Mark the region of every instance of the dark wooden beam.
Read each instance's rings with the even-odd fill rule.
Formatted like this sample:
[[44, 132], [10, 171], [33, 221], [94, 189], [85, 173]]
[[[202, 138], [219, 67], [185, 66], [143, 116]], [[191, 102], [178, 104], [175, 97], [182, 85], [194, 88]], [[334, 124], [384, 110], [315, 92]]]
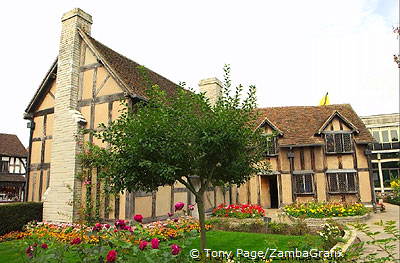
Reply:
[[124, 99], [125, 99], [125, 94], [123, 93], [116, 93], [116, 94], [101, 96], [96, 97], [92, 99], [85, 99], [78, 102], [78, 105], [79, 107], [90, 106], [92, 103], [97, 104], [107, 103], [117, 101]]
[[82, 72], [93, 69], [97, 69], [97, 68], [102, 66], [102, 64], [101, 64], [97, 62], [98, 63], [94, 63], [87, 65], [81, 66], [80, 68], [80, 72]]
[[38, 111], [33, 114], [34, 118], [35, 117], [41, 116], [54, 113], [54, 107], [52, 108], [50, 108]]

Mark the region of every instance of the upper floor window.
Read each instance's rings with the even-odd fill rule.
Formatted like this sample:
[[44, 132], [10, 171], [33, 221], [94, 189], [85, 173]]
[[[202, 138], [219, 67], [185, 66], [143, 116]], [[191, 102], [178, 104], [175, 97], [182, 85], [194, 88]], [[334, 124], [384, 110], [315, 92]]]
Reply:
[[371, 129], [372, 134], [374, 138], [377, 142], [381, 143], [398, 142], [399, 140], [399, 128], [397, 127], [386, 127], [384, 128], [375, 128]]
[[329, 153], [345, 153], [352, 152], [352, 146], [351, 133], [326, 133], [325, 136], [326, 148], [326, 152]]
[[354, 172], [339, 172], [335, 173], [329, 173], [327, 174], [328, 178], [328, 182], [329, 190], [330, 193], [353, 193], [357, 192], [356, 185], [356, 173]]
[[8, 173], [9, 171], [9, 163], [8, 161], [0, 160], [0, 172], [3, 173]]
[[278, 151], [277, 150], [277, 136], [273, 135], [265, 135], [265, 142], [264, 140], [265, 146], [265, 152], [266, 156], [272, 156], [276, 155]]
[[294, 184], [295, 188], [294, 190], [296, 194], [312, 194], [314, 193], [313, 186], [313, 176], [311, 173], [307, 173], [305, 174], [294, 174]]

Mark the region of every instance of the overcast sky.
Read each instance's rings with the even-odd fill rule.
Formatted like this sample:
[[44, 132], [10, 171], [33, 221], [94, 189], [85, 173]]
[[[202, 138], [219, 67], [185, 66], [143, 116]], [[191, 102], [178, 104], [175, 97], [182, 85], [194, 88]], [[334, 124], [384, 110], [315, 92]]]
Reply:
[[368, 115], [399, 112], [399, 71], [393, 60], [393, 54], [398, 53], [399, 41], [391, 29], [399, 23], [399, 0], [324, 0], [224, 1], [99, 1], [21, 1], [1, 1], [2, 13], [0, 17], [1, 31], [0, 52], [1, 56], [0, 133], [16, 133], [24, 144], [28, 146], [29, 132], [22, 117], [25, 109], [58, 53], [62, 14], [77, 6], [93, 16], [92, 36], [113, 49], [146, 66], [175, 82], [184, 81], [195, 89], [200, 79], [216, 76], [222, 79], [222, 68], [225, 63], [231, 64], [233, 83], [253, 84], [257, 86], [259, 106], [316, 105], [325, 93], [329, 91], [331, 103], [350, 103], [359, 115]]

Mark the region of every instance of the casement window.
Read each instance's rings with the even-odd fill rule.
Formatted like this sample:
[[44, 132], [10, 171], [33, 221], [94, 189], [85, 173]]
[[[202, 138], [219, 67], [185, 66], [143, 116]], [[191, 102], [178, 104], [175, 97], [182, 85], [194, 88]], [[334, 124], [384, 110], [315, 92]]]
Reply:
[[351, 133], [326, 133], [325, 135], [326, 151], [328, 153], [347, 153], [352, 152], [352, 144]]
[[0, 160], [0, 173], [8, 173], [9, 171], [9, 163], [8, 161]]
[[327, 174], [329, 191], [331, 193], [355, 193], [357, 192], [356, 183], [356, 173], [354, 172], [339, 172], [335, 173], [329, 173]]
[[305, 173], [307, 174], [294, 174], [293, 176], [294, 184], [294, 188], [295, 194], [312, 194], [314, 193], [313, 180], [313, 174], [309, 173]]
[[272, 156], [277, 154], [277, 137], [275, 136], [269, 136], [267, 137], [266, 138], [266, 152], [265, 152], [267, 156]]

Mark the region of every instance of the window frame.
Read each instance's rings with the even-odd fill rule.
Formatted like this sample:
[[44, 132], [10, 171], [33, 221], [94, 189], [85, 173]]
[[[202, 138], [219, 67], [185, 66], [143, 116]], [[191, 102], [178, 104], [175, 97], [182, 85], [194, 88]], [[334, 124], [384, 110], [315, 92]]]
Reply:
[[[315, 195], [315, 188], [314, 184], [315, 182], [314, 177], [314, 173], [312, 172], [307, 172], [293, 172], [292, 176], [293, 184], [294, 187], [293, 191], [296, 196], [303, 195]], [[307, 189], [306, 184], [306, 176], [310, 176], [311, 178], [311, 192], [305, 192], [306, 189]], [[299, 192], [297, 188], [297, 178], [300, 177], [302, 178], [302, 184], [304, 191], [304, 192]]]
[[[328, 184], [328, 193], [331, 194], [356, 194], [359, 192], [358, 181], [358, 173], [355, 171], [336, 171], [334, 172], [326, 172], [326, 176]], [[346, 190], [342, 191], [339, 184], [340, 180], [339, 179], [339, 175], [342, 175], [345, 174], [346, 182]], [[354, 190], [349, 190], [349, 182], [348, 177], [349, 179], [349, 174], [353, 175], [354, 186]], [[332, 190], [331, 179], [332, 176], [335, 176], [336, 180], [335, 179], [336, 185], [336, 189], [338, 190], [334, 191]]]
[[[330, 131], [324, 132], [325, 148], [326, 155], [327, 154], [349, 154], [354, 152], [353, 141], [352, 132], [350, 131], [345, 131], [339, 130], [341, 131]], [[345, 149], [344, 142], [345, 140], [344, 135], [348, 135], [349, 137], [350, 145], [350, 149], [346, 151]], [[329, 151], [328, 146], [328, 136], [332, 136], [333, 140], [333, 145], [334, 151]], [[340, 135], [340, 142], [342, 146], [343, 151], [337, 151], [337, 142], [336, 144], [337, 135]]]
[[[265, 151], [266, 156], [274, 156], [278, 155], [278, 149], [277, 140], [277, 136], [271, 135], [273, 136], [268, 136], [266, 139], [267, 143], [266, 152]], [[271, 147], [272, 148], [274, 148], [274, 152], [270, 152]]]
[[9, 161], [3, 160], [0, 159], [0, 173], [9, 173], [10, 168], [10, 164]]

